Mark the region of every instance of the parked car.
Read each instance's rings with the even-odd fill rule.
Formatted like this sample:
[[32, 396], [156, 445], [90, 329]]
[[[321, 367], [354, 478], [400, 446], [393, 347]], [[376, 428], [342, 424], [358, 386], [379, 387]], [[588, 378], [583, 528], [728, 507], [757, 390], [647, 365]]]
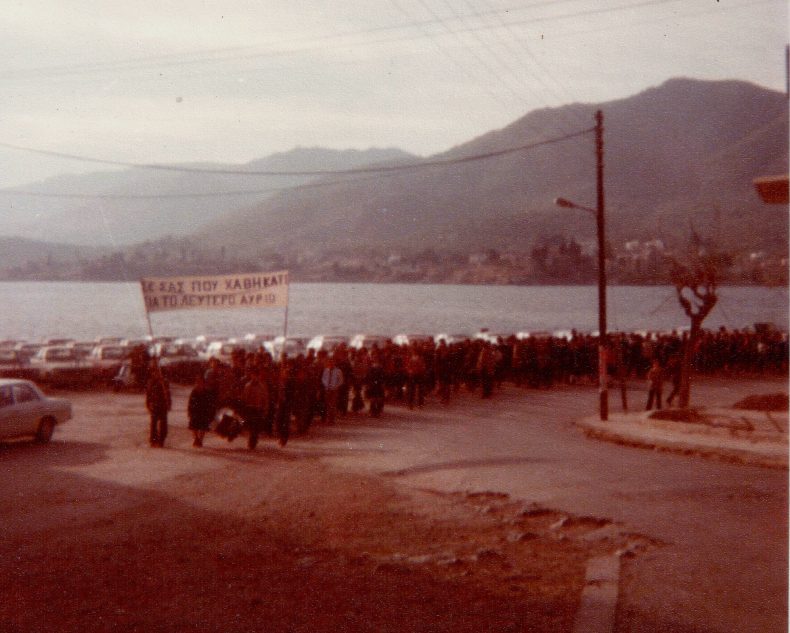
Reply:
[[282, 339], [282, 336], [276, 336], [272, 334], [260, 333], [247, 333], [242, 339], [247, 349], [251, 351], [256, 351], [261, 348], [267, 349], [268, 352], [270, 346], [266, 345], [268, 343], [272, 343], [278, 339]]
[[382, 350], [391, 340], [389, 337], [381, 335], [358, 334], [351, 337], [349, 344], [349, 348], [359, 349], [364, 348], [371, 350], [375, 346]]
[[232, 360], [232, 356], [235, 350], [240, 349], [246, 349], [244, 344], [233, 339], [230, 340], [216, 341], [209, 343], [204, 352], [200, 355], [203, 360], [208, 360], [212, 358], [216, 358], [225, 363], [231, 364]]
[[24, 356], [19, 352], [13, 349], [0, 349], [0, 377], [5, 378], [13, 378], [29, 379], [34, 376], [29, 365], [28, 358]]
[[178, 344], [157, 343], [153, 349], [153, 354], [157, 357], [164, 376], [169, 380], [177, 383], [190, 384], [195, 380], [196, 375], [204, 370], [205, 363], [199, 356], [197, 351], [193, 346], [186, 344]]
[[50, 440], [57, 424], [61, 424], [72, 418], [72, 406], [67, 400], [46, 397], [33, 381], [14, 379], [0, 379], [0, 439], [8, 439], [20, 437], [31, 436], [41, 443], [45, 443]]
[[71, 338], [49, 338], [44, 341], [44, 346], [67, 346], [71, 345], [77, 341]]
[[123, 362], [128, 359], [131, 353], [131, 348], [125, 347], [118, 345], [97, 345], [92, 350], [86, 361], [90, 368], [95, 379], [105, 382], [115, 376]]
[[310, 339], [303, 337], [289, 337], [277, 336], [265, 347], [274, 358], [279, 358], [284, 351], [287, 356], [291, 358], [295, 358], [300, 354], [307, 354], [307, 345]]
[[121, 345], [125, 340], [129, 340], [123, 337], [109, 336], [103, 337], [97, 337], [94, 342], [94, 345]]
[[459, 334], [439, 333], [433, 337], [435, 345], [438, 345], [443, 339], [447, 345], [455, 343], [460, 343], [468, 340], [472, 337], [467, 334]]
[[147, 349], [151, 344], [151, 340], [147, 338], [125, 338], [120, 343], [121, 346], [130, 348], [130, 349], [142, 346]]
[[434, 338], [432, 335], [418, 334], [399, 334], [393, 337], [393, 343], [399, 346], [407, 346], [413, 343], [417, 343], [421, 345], [424, 343], [434, 343]]
[[551, 332], [545, 331], [520, 331], [515, 334], [516, 340], [524, 340], [532, 338], [536, 339], [549, 338], [552, 336]]
[[87, 385], [92, 379], [90, 367], [73, 347], [59, 346], [47, 346], [41, 348], [30, 360], [30, 367], [37, 381], [60, 386]]
[[484, 328], [479, 331], [473, 335], [473, 339], [480, 340], [496, 345], [500, 342], [500, 340], [504, 341], [508, 339], [511, 335], [506, 333], [494, 333], [487, 329], [488, 328]]
[[72, 347], [75, 351], [80, 359], [87, 359], [91, 354], [96, 346], [95, 342], [76, 342], [68, 346]]
[[348, 346], [348, 340], [346, 336], [330, 335], [316, 335], [307, 343], [307, 349], [313, 349], [317, 352], [322, 350], [330, 353], [341, 345]]
[[27, 360], [31, 359], [43, 346], [44, 348], [43, 344], [37, 343], [20, 342], [15, 345], [13, 349], [18, 352], [21, 357]]

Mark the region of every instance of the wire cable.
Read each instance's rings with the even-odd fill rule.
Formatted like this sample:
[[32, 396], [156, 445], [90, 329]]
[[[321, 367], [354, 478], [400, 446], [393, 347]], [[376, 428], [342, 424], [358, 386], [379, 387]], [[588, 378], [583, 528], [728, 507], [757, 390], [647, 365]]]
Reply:
[[[212, 63], [222, 63], [235, 60], [250, 60], [282, 55], [311, 49], [324, 50], [328, 45], [316, 43], [350, 36], [381, 32], [402, 30], [416, 26], [428, 26], [441, 25], [447, 28], [442, 17], [438, 15], [429, 20], [416, 21], [411, 24], [390, 25], [308, 39], [295, 40], [291, 42], [317, 42], [308, 48], [269, 50], [238, 55], [229, 55], [221, 57], [205, 57], [194, 59], [155, 62], [151, 64], [142, 63], [137, 65], [132, 62], [116, 62], [119, 66], [101, 66], [98, 61], [93, 68], [88, 64], [74, 66], [73, 70], [66, 69], [62, 72], [56, 72], [54, 76], [98, 72], [133, 70]], [[636, 8], [681, 2], [683, 0], [643, 0], [635, 3], [563, 13], [564, 14], [537, 16], [506, 22], [512, 26], [570, 19], [614, 12]], [[407, 41], [432, 37], [436, 34], [419, 33], [386, 38], [375, 39], [359, 42], [359, 44], [374, 44]], [[34, 78], [53, 77], [44, 69], [22, 69], [0, 72], [0, 77], [9, 79], [21, 73], [26, 73], [44, 71]], [[577, 0], [545, 0], [529, 5], [508, 9], [509, 13], [527, 10], [546, 5], [549, 6]], [[497, 25], [483, 24], [450, 29], [455, 34], [502, 28]], [[468, 17], [483, 17], [491, 14], [491, 11], [478, 11]], [[335, 46], [348, 46], [350, 42], [340, 41]]]
[[514, 147], [451, 159], [424, 161], [417, 163], [372, 167], [365, 167], [340, 170], [295, 170], [285, 171], [222, 169], [209, 169], [174, 165], [138, 163], [99, 158], [22, 146], [0, 141], [0, 147], [26, 152], [84, 162], [143, 169], [190, 173], [251, 176], [323, 176], [345, 174], [357, 174], [386, 173], [416, 170], [432, 167], [453, 165], [482, 160], [519, 152], [564, 141], [591, 133], [596, 129], [592, 127], [583, 130], [541, 141], [534, 142]]

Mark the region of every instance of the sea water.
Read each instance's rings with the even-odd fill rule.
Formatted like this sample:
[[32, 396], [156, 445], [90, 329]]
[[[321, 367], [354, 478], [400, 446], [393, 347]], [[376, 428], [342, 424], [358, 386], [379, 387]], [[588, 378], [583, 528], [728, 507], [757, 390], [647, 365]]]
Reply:
[[[291, 285], [288, 309], [278, 308], [203, 309], [153, 313], [149, 317], [154, 334], [186, 336], [207, 335], [242, 336], [248, 332], [282, 334], [287, 325], [287, 335], [308, 336], [316, 334], [425, 334], [448, 333], [471, 334], [484, 327], [495, 333], [568, 330], [595, 331], [598, 327], [597, 286], [516, 286], [304, 283]], [[0, 282], [0, 338], [38, 340], [48, 337], [65, 336], [88, 341], [100, 336], [140, 337], [149, 331], [139, 283], [47, 282]], [[667, 286], [615, 286], [607, 288], [608, 331], [669, 330], [689, 325], [676, 299], [674, 288]], [[708, 328], [743, 328], [758, 322], [770, 322], [785, 330], [788, 324], [788, 288], [724, 287], [719, 289], [719, 302], [703, 325]]]

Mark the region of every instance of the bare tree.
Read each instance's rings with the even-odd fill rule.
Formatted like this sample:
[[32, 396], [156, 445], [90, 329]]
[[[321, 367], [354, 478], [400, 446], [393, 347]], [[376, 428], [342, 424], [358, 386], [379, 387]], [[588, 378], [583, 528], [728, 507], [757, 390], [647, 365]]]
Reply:
[[709, 252], [704, 248], [698, 235], [693, 230], [688, 264], [673, 261], [670, 271], [670, 279], [675, 288], [679, 303], [690, 320], [690, 330], [682, 351], [680, 373], [679, 408], [688, 408], [690, 401], [691, 376], [694, 350], [701, 331], [702, 323], [715, 306], [718, 300], [717, 287], [722, 258], [719, 254]]

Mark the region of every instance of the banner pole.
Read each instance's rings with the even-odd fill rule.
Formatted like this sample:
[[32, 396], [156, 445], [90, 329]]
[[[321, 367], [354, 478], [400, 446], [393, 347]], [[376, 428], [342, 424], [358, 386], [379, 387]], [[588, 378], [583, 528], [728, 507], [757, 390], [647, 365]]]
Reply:
[[145, 279], [140, 279], [140, 283], [141, 287], [145, 312], [148, 328], [149, 335], [153, 341], [153, 332], [148, 305], [146, 301], [145, 284]]
[[286, 303], [284, 315], [283, 338], [283, 345], [281, 351], [280, 358], [281, 362], [285, 355], [286, 341], [287, 337], [288, 319], [289, 304], [289, 300], [287, 300]]
[[146, 307], [146, 318], [148, 327], [149, 335], [153, 343], [154, 336], [153, 335], [152, 325], [151, 322], [150, 315]]

